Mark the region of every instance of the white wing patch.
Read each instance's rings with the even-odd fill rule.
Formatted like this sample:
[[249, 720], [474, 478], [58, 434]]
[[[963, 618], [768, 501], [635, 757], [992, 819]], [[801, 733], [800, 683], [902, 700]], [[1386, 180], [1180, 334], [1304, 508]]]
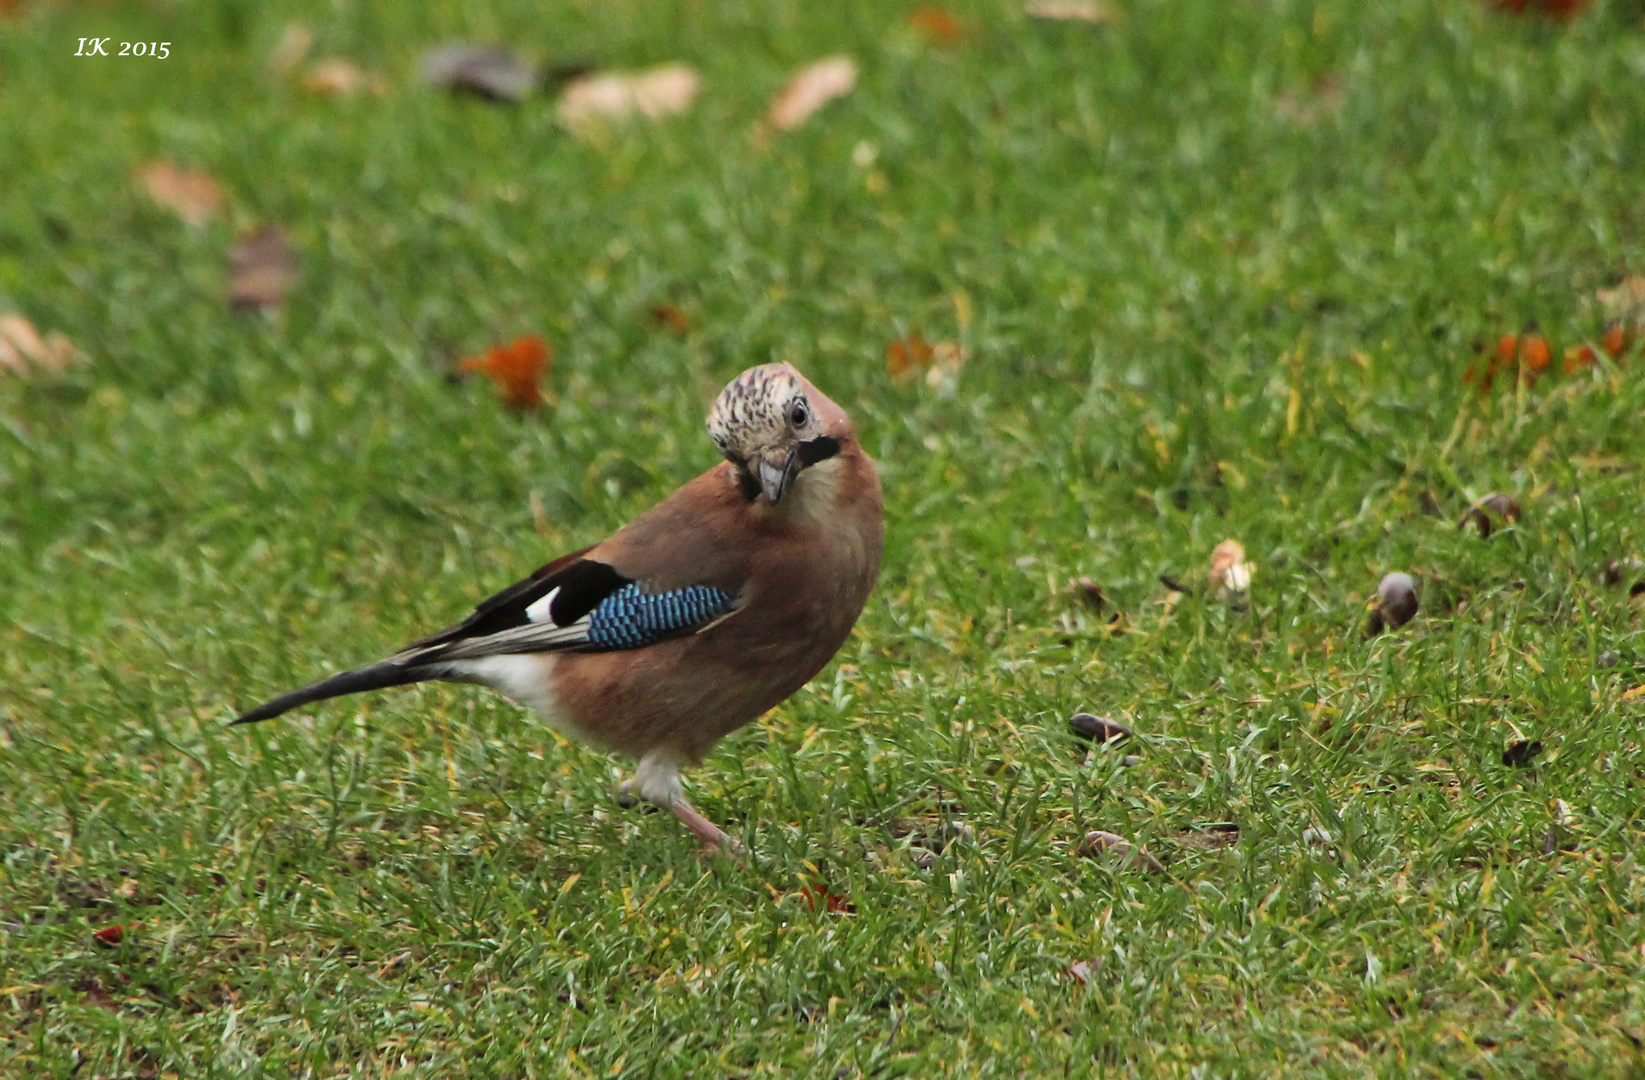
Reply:
[[542, 597], [527, 607], [524, 612], [527, 619], [534, 623], [539, 623], [551, 621], [550, 607], [561, 591], [559, 587], [555, 587]]

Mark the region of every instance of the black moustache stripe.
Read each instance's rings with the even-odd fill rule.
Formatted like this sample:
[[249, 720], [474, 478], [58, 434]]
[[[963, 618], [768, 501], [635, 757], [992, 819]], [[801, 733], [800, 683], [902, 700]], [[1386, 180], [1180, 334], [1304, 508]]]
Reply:
[[803, 466], [810, 466], [838, 455], [841, 449], [840, 440], [827, 436], [821, 436], [798, 444], [798, 458]]

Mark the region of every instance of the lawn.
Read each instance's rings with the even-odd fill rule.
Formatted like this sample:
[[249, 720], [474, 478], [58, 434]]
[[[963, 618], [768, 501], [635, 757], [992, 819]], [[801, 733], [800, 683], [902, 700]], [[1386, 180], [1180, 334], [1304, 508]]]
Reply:
[[[1637, 342], [1611, 359], [1600, 293], [1645, 270], [1645, 9], [1603, 0], [1565, 24], [1462, 0], [1114, 0], [1106, 23], [1030, 19], [1013, 3], [760, 3], [35, 2], [0, 18], [0, 309], [74, 343], [65, 369], [0, 370], [0, 1077], [228, 1077], [1641, 1076], [1645, 1056], [1645, 596], [1629, 599], [1645, 553], [1645, 361]], [[239, 709], [432, 631], [554, 555], [595, 541], [716, 460], [702, 423], [717, 390], [742, 368], [790, 359], [851, 413], [887, 489], [885, 570], [851, 641], [809, 688], [724, 743], [687, 782], [695, 803], [748, 845], [746, 860], [705, 853], [672, 817], [616, 804], [625, 762], [568, 744], [496, 694], [436, 685], [338, 700], [253, 728], [224, 727]], [[703, 90], [682, 114], [568, 131], [551, 88], [511, 104], [451, 95], [419, 81], [423, 50], [449, 39], [504, 43], [547, 67], [693, 65]], [[229, 248], [257, 224], [285, 229], [300, 272], [279, 306], [233, 311], [224, 292]], [[519, 413], [455, 361], [533, 333], [555, 350], [542, 409]], [[857, 86], [791, 131], [762, 124], [767, 104], [799, 66], [837, 52], [855, 58]], [[160, 160], [216, 178], [223, 204], [200, 225], [155, 202], [133, 176]], [[1389, 570], [1414, 576], [1422, 610], [1408, 626], [1367, 638], [1368, 602]], [[1240, 540], [1252, 574], [1242, 597], [1208, 587], [1212, 548]], [[170, 43], [167, 58], [73, 56], [85, 36]], [[1125, 723], [1133, 737], [1092, 748], [1068, 730], [1082, 709]], [[364, 74], [353, 95], [304, 85], [328, 56]], [[1493, 492], [1523, 508], [1485, 531], [1459, 518]], [[939, 376], [894, 377], [887, 353], [920, 360], [938, 343]], [[283, 73], [269, 64], [294, 22], [314, 40]], [[1085, 847], [1089, 830], [1119, 833], [1155, 862]], [[1483, 378], [1505, 334], [1509, 364]]]

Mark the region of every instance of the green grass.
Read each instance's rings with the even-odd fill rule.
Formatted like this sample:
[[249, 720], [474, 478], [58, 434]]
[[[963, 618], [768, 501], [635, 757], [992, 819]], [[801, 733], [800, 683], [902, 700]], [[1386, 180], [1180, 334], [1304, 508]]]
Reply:
[[[954, 3], [971, 33], [951, 49], [924, 44], [892, 3], [219, 3], [34, 5], [0, 32], [0, 303], [74, 339], [88, 360], [60, 378], [0, 378], [0, 1075], [39, 1077], [1370, 1075], [1640, 1076], [1645, 1070], [1645, 697], [1641, 612], [1602, 570], [1645, 549], [1645, 360], [1481, 395], [1460, 382], [1474, 345], [1535, 320], [1560, 347], [1599, 333], [1594, 291], [1645, 268], [1645, 23], [1636, 5], [1604, 0], [1567, 27], [1496, 15], [1467, 0], [1129, 0], [1112, 27], [1029, 23], [1009, 4]], [[724, 743], [692, 780], [694, 799], [753, 849], [746, 863], [704, 855], [674, 820], [614, 805], [620, 762], [568, 745], [492, 694], [428, 687], [340, 701], [249, 731], [222, 727], [237, 707], [404, 644], [560, 551], [596, 540], [714, 460], [702, 417], [727, 378], [766, 359], [792, 359], [853, 414], [887, 486], [886, 571], [841, 659], [787, 704]], [[687, 117], [577, 142], [556, 127], [549, 97], [508, 108], [443, 97], [416, 85], [420, 50], [449, 37], [506, 41], [539, 58], [628, 67], [682, 58], [704, 70], [706, 91]], [[289, 228], [304, 269], [282, 317], [234, 315], [223, 302], [224, 256], [237, 231], [262, 220]], [[532, 331], [553, 342], [555, 409], [522, 419], [486, 385], [446, 380], [448, 358]], [[265, 70], [290, 19], [388, 82], [384, 97], [320, 100]], [[797, 131], [761, 143], [752, 125], [793, 66], [835, 50], [858, 58], [859, 88]], [[215, 173], [231, 196], [228, 217], [192, 230], [134, 190], [131, 169], [157, 157]], [[908, 331], [964, 342], [970, 356], [951, 395], [887, 378], [885, 344]], [[1168, 607], [1160, 572], [1200, 585], [1212, 546], [1231, 536], [1258, 566], [1245, 610], [1196, 594]], [[1424, 612], [1400, 633], [1364, 641], [1365, 600], [1388, 569], [1418, 576]], [[1164, 860], [1163, 875], [1077, 854], [1083, 831], [1119, 831]], [[1087, 757], [1064, 725], [1082, 707], [1132, 724], [1132, 745]], [[1514, 493], [1526, 515], [1485, 540], [1453, 523], [1473, 498]], [[84, 35], [172, 42], [169, 60], [72, 58]], [[1330, 76], [1341, 105], [1303, 123], [1285, 114]], [[1100, 580], [1122, 619], [1078, 606], [1067, 583]], [[1543, 740], [1533, 768], [1501, 764], [1515, 738]], [[689, 314], [687, 337], [653, 325], [662, 301]], [[821, 885], [855, 909], [814, 912], [802, 889]], [[1238, 824], [1234, 845], [1195, 842], [1214, 823]], [[113, 948], [92, 931], [140, 922]]]

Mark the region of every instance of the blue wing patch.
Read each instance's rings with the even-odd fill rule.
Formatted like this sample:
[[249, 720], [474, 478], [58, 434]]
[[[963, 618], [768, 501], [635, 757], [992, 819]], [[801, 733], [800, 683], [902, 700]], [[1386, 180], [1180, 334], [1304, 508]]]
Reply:
[[631, 583], [613, 592], [596, 606], [589, 616], [586, 646], [592, 650], [609, 651], [637, 648], [652, 644], [672, 634], [702, 625], [731, 611], [734, 606], [734, 597], [720, 589], [709, 586], [690, 586], [662, 593], [647, 593], [637, 584]]

